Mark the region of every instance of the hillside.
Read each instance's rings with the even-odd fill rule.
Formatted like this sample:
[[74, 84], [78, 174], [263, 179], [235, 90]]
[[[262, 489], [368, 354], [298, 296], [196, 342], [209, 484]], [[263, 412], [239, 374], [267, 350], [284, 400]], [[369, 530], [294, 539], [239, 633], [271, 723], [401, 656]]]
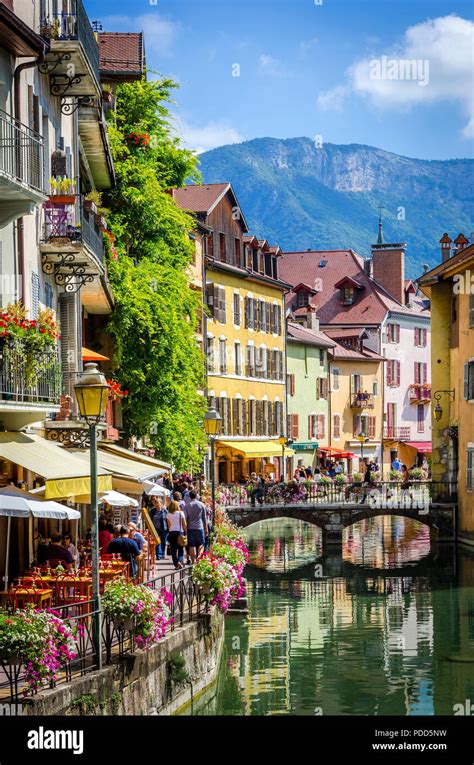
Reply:
[[369, 146], [326, 144], [320, 149], [308, 138], [278, 139], [265, 138], [221, 147], [200, 155], [201, 170], [204, 182], [231, 181], [252, 232], [285, 249], [332, 248], [351, 247], [363, 255], [370, 253], [370, 244], [376, 240], [379, 204], [383, 205], [384, 235], [385, 241], [407, 242], [407, 276], [415, 277], [422, 273], [424, 264], [435, 265], [439, 258], [439, 239], [445, 230], [454, 238], [461, 230], [469, 239], [474, 227], [474, 160], [465, 159], [441, 161], [430, 161], [407, 158]]

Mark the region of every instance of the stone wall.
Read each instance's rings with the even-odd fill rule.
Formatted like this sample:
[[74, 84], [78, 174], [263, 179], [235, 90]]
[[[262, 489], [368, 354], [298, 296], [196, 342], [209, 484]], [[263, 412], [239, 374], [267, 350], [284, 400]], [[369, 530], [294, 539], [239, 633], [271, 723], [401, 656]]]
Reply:
[[34, 715], [164, 715], [171, 714], [187, 704], [215, 680], [224, 637], [224, 616], [216, 611], [211, 614], [202, 615], [195, 621], [177, 629], [147, 651], [141, 651], [127, 655], [117, 663], [74, 680], [70, 683], [40, 693], [23, 703], [23, 714]]

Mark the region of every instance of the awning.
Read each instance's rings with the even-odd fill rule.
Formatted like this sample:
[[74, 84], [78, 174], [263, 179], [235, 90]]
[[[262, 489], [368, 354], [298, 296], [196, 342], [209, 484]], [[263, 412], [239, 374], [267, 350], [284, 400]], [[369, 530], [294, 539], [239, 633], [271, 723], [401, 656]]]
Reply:
[[[282, 446], [276, 441], [240, 441], [236, 442], [228, 441], [218, 441], [217, 446], [228, 448], [247, 459], [256, 459], [266, 457], [282, 455]], [[291, 456], [295, 454], [293, 450], [285, 446], [285, 456]]]
[[104, 502], [114, 507], [138, 507], [138, 502], [128, 496], [116, 491], [111, 491], [107, 492], [102, 496], [101, 496], [99, 501]]
[[[41, 477], [45, 480], [45, 499], [63, 499], [80, 495], [90, 494], [90, 468], [88, 463], [61, 447], [37, 435], [20, 432], [0, 432], [0, 457], [24, 468]], [[104, 492], [112, 488], [112, 475], [99, 467], [98, 476], [98, 490]]]
[[[163, 469], [122, 457], [103, 450], [98, 448], [97, 459], [100, 469], [109, 471], [114, 476], [126, 478], [141, 483], [146, 480], [163, 473]], [[88, 464], [89, 458], [89, 451], [86, 449], [69, 449], [68, 451], [84, 463]]]
[[152, 475], [158, 475], [168, 471], [172, 466], [168, 463], [150, 456], [129, 450], [112, 443], [99, 443], [98, 447], [100, 451], [107, 452], [131, 460], [156, 467], [158, 469]]
[[88, 348], [82, 347], [82, 361], [110, 361], [109, 357], [100, 354]]
[[53, 501], [40, 501], [33, 495], [11, 486], [0, 489], [0, 516], [19, 517], [27, 517], [32, 516], [38, 518], [68, 520], [78, 520], [80, 517], [80, 512]]
[[432, 442], [405, 442], [405, 445], [411, 447], [415, 449], [420, 453], [432, 453]]

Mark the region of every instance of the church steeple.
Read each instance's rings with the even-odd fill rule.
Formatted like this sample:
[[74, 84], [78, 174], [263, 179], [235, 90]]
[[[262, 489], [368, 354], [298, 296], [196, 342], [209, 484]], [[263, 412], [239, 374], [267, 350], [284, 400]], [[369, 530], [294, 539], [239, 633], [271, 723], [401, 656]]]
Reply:
[[379, 216], [378, 229], [378, 233], [377, 244], [379, 245], [384, 244], [383, 234], [382, 227], [382, 212], [383, 208], [381, 204], [379, 206]]

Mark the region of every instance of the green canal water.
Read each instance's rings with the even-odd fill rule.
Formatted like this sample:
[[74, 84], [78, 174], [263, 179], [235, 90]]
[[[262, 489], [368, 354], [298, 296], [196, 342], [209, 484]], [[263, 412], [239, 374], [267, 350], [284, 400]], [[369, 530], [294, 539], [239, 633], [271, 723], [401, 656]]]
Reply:
[[197, 700], [187, 715], [450, 715], [474, 701], [474, 556], [448, 545], [430, 545], [429, 528], [407, 519], [389, 516], [361, 522], [346, 530], [342, 554], [322, 555], [320, 530], [304, 522], [284, 519], [261, 522], [247, 529], [252, 559], [245, 573], [248, 584], [249, 613], [245, 617], [227, 616], [225, 643], [217, 684]]

